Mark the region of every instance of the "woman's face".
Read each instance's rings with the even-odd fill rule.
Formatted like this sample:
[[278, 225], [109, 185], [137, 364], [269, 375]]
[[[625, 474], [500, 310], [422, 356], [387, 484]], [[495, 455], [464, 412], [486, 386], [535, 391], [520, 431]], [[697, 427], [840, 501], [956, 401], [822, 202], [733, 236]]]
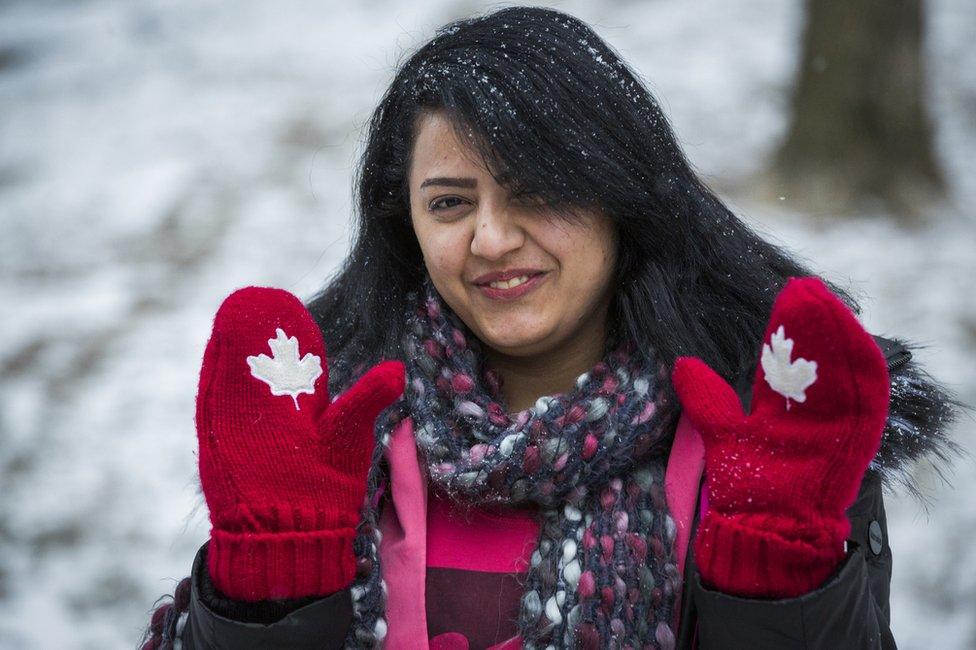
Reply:
[[[472, 149], [457, 139], [445, 115], [439, 111], [426, 111], [419, 116], [409, 175], [411, 220], [430, 276], [440, 295], [481, 341], [502, 355], [525, 356], [553, 351], [583, 338], [603, 342], [616, 250], [616, 232], [610, 219], [597, 212], [580, 212], [585, 218], [579, 225], [557, 220], [549, 208], [511, 198], [508, 191], [496, 182]], [[526, 268], [543, 273], [526, 294], [502, 299], [488, 295], [476, 281], [487, 273]]]

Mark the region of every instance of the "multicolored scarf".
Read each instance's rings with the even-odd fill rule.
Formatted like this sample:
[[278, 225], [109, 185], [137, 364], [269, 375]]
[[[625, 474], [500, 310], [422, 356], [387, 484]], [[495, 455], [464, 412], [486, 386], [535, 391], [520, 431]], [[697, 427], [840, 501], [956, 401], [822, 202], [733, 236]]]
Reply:
[[[541, 519], [540, 537], [531, 558], [517, 623], [524, 648], [567, 647], [674, 647], [673, 614], [681, 581], [674, 554], [675, 525], [668, 511], [664, 487], [665, 467], [679, 411], [666, 396], [667, 369], [630, 341], [608, 336], [602, 360], [577, 378], [575, 387], [567, 393], [540, 397], [531, 409], [506, 414], [499, 375], [487, 365], [481, 344], [441, 299], [428, 275], [420, 295], [412, 292], [408, 326], [402, 343], [407, 380], [404, 396], [379, 415], [376, 422], [377, 446], [369, 476], [362, 521], [354, 544], [359, 570], [353, 586], [354, 621], [346, 647], [381, 647], [386, 628], [384, 590], [378, 552], [378, 491], [385, 480], [383, 450], [395, 425], [408, 415], [413, 420], [417, 446], [430, 481], [455, 500], [474, 506], [536, 503]], [[365, 368], [360, 365], [344, 383], [350, 386]]]

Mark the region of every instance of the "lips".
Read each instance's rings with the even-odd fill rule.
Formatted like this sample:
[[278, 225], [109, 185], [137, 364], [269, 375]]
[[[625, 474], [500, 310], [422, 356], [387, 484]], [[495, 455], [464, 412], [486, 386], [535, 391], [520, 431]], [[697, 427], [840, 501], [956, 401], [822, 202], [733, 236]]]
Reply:
[[481, 286], [487, 285], [492, 282], [505, 281], [524, 276], [532, 277], [545, 273], [537, 269], [521, 268], [517, 268], [504, 271], [485, 274], [475, 279], [474, 284]]
[[548, 273], [543, 272], [532, 275], [524, 282], [516, 286], [509, 288], [499, 288], [493, 287], [489, 284], [483, 285], [477, 285], [481, 293], [486, 297], [494, 301], [507, 302], [515, 301], [528, 294], [536, 290], [541, 284], [545, 283], [548, 277]]

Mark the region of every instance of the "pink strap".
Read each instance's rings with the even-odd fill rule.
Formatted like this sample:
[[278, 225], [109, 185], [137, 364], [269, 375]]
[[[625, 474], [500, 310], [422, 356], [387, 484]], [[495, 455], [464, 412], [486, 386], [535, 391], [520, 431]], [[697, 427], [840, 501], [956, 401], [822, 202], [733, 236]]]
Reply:
[[391, 502], [383, 509], [379, 524], [381, 535], [379, 550], [381, 571], [387, 586], [387, 634], [384, 640], [385, 647], [427, 650], [428, 644], [425, 602], [426, 527], [427, 487], [419, 463], [411, 418], [405, 418], [391, 433], [390, 444], [385, 452], [390, 468]]
[[[665, 477], [665, 491], [669, 509], [676, 526], [675, 550], [679, 575], [684, 576], [684, 569], [690, 538], [690, 534], [704, 468], [704, 445], [700, 435], [683, 412], [679, 420], [669, 457]], [[681, 587], [675, 593], [675, 617], [673, 629], [677, 630], [680, 616]]]
[[678, 424], [665, 475], [665, 490], [669, 508], [676, 525], [675, 547], [679, 572], [683, 575], [691, 527], [693, 521], [695, 505], [699, 495], [699, 488], [704, 468], [704, 447], [701, 436], [683, 412]]

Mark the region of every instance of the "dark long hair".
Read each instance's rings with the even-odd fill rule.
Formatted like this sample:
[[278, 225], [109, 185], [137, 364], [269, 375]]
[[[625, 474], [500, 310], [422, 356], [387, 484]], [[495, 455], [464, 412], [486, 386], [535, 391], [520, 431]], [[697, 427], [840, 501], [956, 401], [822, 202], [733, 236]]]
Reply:
[[[397, 67], [396, 75], [368, 122], [365, 147], [357, 169], [358, 218], [352, 250], [325, 287], [307, 303], [324, 334], [334, 390], [377, 360], [402, 358], [400, 346], [408, 292], [419, 289], [425, 264], [410, 219], [408, 172], [417, 116], [424, 110], [444, 110], [458, 133], [474, 133], [477, 149], [494, 178], [514, 195], [531, 195], [559, 208], [563, 218], [574, 219], [573, 207], [597, 206], [613, 219], [620, 235], [609, 323], [670, 365], [680, 354], [700, 357], [725, 378], [740, 386], [751, 378], [774, 298], [789, 277], [816, 275], [781, 248], [765, 241], [732, 213], [693, 171], [657, 101], [637, 75], [589, 26], [571, 15], [549, 8], [510, 7], [449, 23]], [[861, 309], [850, 295], [824, 280], [856, 314]]]

